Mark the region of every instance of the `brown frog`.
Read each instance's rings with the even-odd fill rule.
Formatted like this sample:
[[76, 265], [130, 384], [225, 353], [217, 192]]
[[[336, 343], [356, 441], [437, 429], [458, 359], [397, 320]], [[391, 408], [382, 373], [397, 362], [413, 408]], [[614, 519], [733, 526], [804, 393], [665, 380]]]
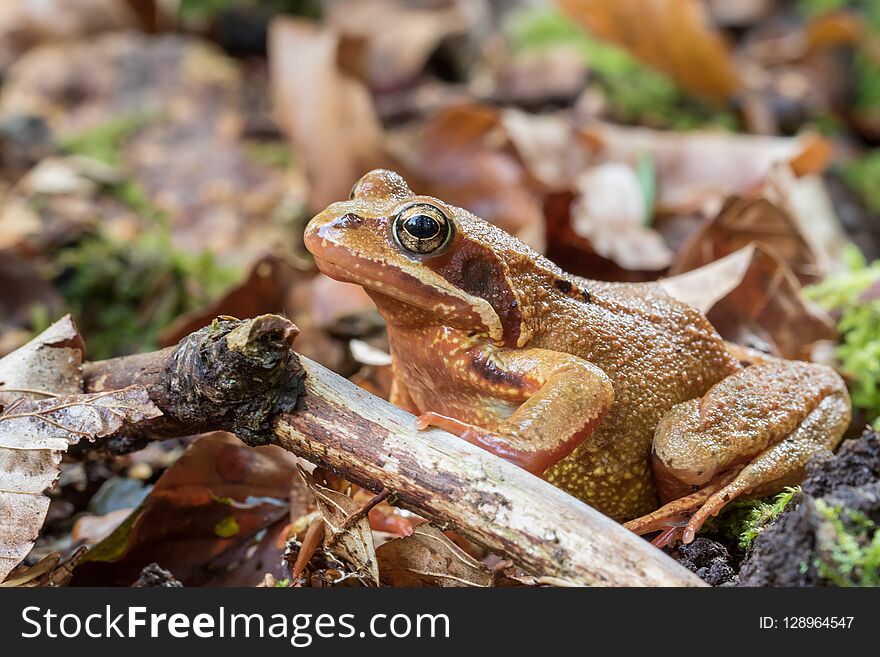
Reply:
[[331, 277], [363, 286], [386, 320], [394, 375], [392, 402], [418, 415], [418, 427], [438, 426], [525, 468], [622, 522], [649, 514], [627, 525], [640, 533], [661, 530], [660, 545], [681, 536], [688, 543], [705, 520], [739, 495], [771, 493], [800, 479], [811, 454], [836, 447], [850, 421], [850, 402], [844, 382], [832, 369], [816, 364], [763, 357], [745, 359], [743, 350], [723, 341], [702, 313], [665, 293], [659, 285], [598, 282], [569, 275], [510, 235], [466, 211], [430, 197], [415, 195], [397, 173], [380, 169], [366, 174], [354, 187], [349, 201], [335, 203], [311, 220], [304, 239], [320, 270]]

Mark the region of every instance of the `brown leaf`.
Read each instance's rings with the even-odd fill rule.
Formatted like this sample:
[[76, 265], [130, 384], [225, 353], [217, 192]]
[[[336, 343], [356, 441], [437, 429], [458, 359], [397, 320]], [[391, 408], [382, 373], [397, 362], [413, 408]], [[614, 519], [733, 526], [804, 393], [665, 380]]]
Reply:
[[351, 187], [363, 173], [383, 163], [382, 131], [369, 94], [363, 83], [342, 70], [339, 61], [339, 52], [342, 42], [340, 34], [306, 21], [290, 18], [277, 18], [271, 24], [269, 36], [269, 55], [276, 117], [294, 147], [303, 160], [310, 185], [310, 204], [313, 209], [320, 209], [335, 201], [347, 198]]
[[343, 561], [356, 573], [366, 578], [367, 582], [378, 585], [379, 575], [374, 544], [368, 516], [361, 505], [345, 494], [319, 484], [313, 476], [300, 468], [300, 475], [314, 495], [320, 512], [325, 524], [324, 539], [324, 549]]
[[814, 283], [842, 263], [844, 249], [849, 242], [838, 221], [819, 177], [794, 178], [787, 166], [780, 162], [771, 172], [761, 189], [744, 197], [738, 196], [729, 197], [715, 217], [705, 222], [689, 237], [676, 254], [670, 274], [675, 275], [710, 263], [743, 248], [754, 241], [758, 241], [772, 248], [775, 254], [784, 259], [802, 284]]
[[363, 54], [356, 65], [364, 78], [376, 89], [391, 89], [410, 81], [420, 75], [428, 59], [443, 39], [464, 29], [465, 17], [459, 6], [454, 3], [447, 6], [419, 7], [396, 0], [345, 0], [329, 4], [323, 22], [348, 38], [364, 40]]
[[376, 552], [382, 584], [388, 586], [414, 587], [419, 586], [463, 587], [488, 587], [494, 585], [493, 573], [482, 563], [469, 555], [457, 546], [438, 529], [427, 522], [414, 527], [412, 535], [389, 541], [380, 546]]
[[6, 405], [0, 415], [0, 515], [6, 519], [0, 529], [0, 578], [4, 577], [30, 550], [48, 511], [49, 500], [42, 491], [53, 486], [60, 473], [61, 453], [84, 437], [91, 440], [114, 433], [126, 423], [133, 423], [161, 415], [142, 386], [133, 386], [121, 390], [104, 393], [63, 396], [35, 401], [22, 397]]
[[759, 243], [752, 243], [742, 249], [703, 267], [660, 281], [661, 286], [671, 295], [699, 308], [705, 313], [722, 337], [735, 343], [786, 358], [809, 360], [812, 346], [820, 340], [834, 340], [837, 336], [834, 323], [825, 312], [802, 297], [800, 284], [783, 259], [770, 248]]
[[258, 259], [252, 266], [244, 280], [231, 288], [217, 300], [205, 307], [178, 317], [160, 336], [160, 343], [164, 346], [174, 345], [191, 333], [211, 323], [214, 318], [225, 315], [241, 318], [248, 318], [283, 311], [285, 298], [294, 280], [301, 274], [287, 260], [271, 255], [267, 255]]
[[188, 586], [216, 585], [238, 586], [256, 585], [267, 571], [282, 577], [280, 535], [288, 525], [289, 497], [295, 471], [293, 456], [277, 447], [248, 448], [232, 435], [219, 432], [202, 436], [191, 445], [180, 459], [161, 476], [142, 505], [107, 538], [93, 548], [75, 573], [74, 584], [131, 585], [145, 565], [156, 562]]
[[57, 587], [66, 586], [72, 577], [73, 571], [81, 561], [87, 552], [87, 547], [81, 546], [64, 562], [59, 552], [53, 552], [45, 556], [32, 566], [20, 565], [11, 571], [5, 580], [0, 583], [0, 587]]
[[559, 5], [575, 20], [597, 37], [616, 43], [647, 64], [670, 75], [678, 84], [694, 93], [716, 101], [728, 101], [740, 88], [741, 84], [737, 70], [720, 32], [711, 25], [703, 4], [698, 0], [558, 0]]
[[821, 172], [829, 162], [828, 142], [820, 137], [808, 134], [796, 138], [759, 136], [710, 132], [668, 132], [595, 123], [584, 130], [602, 149], [600, 154], [603, 161], [621, 161], [635, 165], [640, 157], [651, 156], [657, 174], [657, 208], [661, 212], [683, 213], [703, 208], [710, 201], [719, 204], [727, 195], [748, 193], [760, 187], [776, 162], [798, 163], [797, 175], [805, 175]]
[[585, 171], [576, 181], [577, 196], [571, 207], [571, 226], [574, 232], [589, 241], [595, 252], [626, 269], [640, 271], [659, 271], [668, 267], [672, 259], [672, 254], [660, 234], [645, 224], [649, 213], [638, 176], [632, 167], [623, 163], [606, 163]]

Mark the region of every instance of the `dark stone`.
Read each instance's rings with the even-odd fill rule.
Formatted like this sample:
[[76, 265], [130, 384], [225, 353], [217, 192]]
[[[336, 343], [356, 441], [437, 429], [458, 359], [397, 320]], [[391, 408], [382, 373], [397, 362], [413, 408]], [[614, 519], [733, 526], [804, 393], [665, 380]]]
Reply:
[[155, 588], [182, 588], [183, 584], [178, 580], [174, 576], [171, 572], [162, 568], [157, 563], [151, 563], [143, 568], [139, 577], [132, 587]]

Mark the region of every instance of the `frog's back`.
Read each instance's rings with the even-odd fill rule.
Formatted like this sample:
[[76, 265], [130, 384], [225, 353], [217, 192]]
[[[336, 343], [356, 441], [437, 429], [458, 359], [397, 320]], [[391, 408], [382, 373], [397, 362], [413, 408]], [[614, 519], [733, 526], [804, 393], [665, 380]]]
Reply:
[[654, 510], [657, 502], [650, 469], [650, 450], [655, 428], [660, 419], [675, 404], [701, 396], [712, 385], [734, 370], [737, 365], [727, 352], [720, 337], [700, 311], [671, 297], [657, 284], [608, 283], [571, 278], [577, 285], [589, 292], [588, 299], [573, 305], [577, 300], [566, 301], [567, 309], [555, 317], [573, 317], [552, 331], [552, 338], [545, 331], [536, 337], [537, 346], [565, 351], [581, 357], [600, 367], [612, 380], [616, 400], [599, 429], [568, 457], [547, 472], [548, 480], [617, 519], [626, 519]]

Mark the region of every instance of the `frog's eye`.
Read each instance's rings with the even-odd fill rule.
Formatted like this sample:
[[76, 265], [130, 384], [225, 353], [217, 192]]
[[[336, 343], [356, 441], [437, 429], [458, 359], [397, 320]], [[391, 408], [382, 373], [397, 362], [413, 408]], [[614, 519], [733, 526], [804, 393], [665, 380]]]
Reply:
[[413, 253], [422, 254], [436, 253], [442, 249], [450, 243], [454, 230], [452, 221], [438, 207], [425, 203], [419, 203], [404, 208], [394, 220], [393, 229], [394, 238], [401, 247]]

